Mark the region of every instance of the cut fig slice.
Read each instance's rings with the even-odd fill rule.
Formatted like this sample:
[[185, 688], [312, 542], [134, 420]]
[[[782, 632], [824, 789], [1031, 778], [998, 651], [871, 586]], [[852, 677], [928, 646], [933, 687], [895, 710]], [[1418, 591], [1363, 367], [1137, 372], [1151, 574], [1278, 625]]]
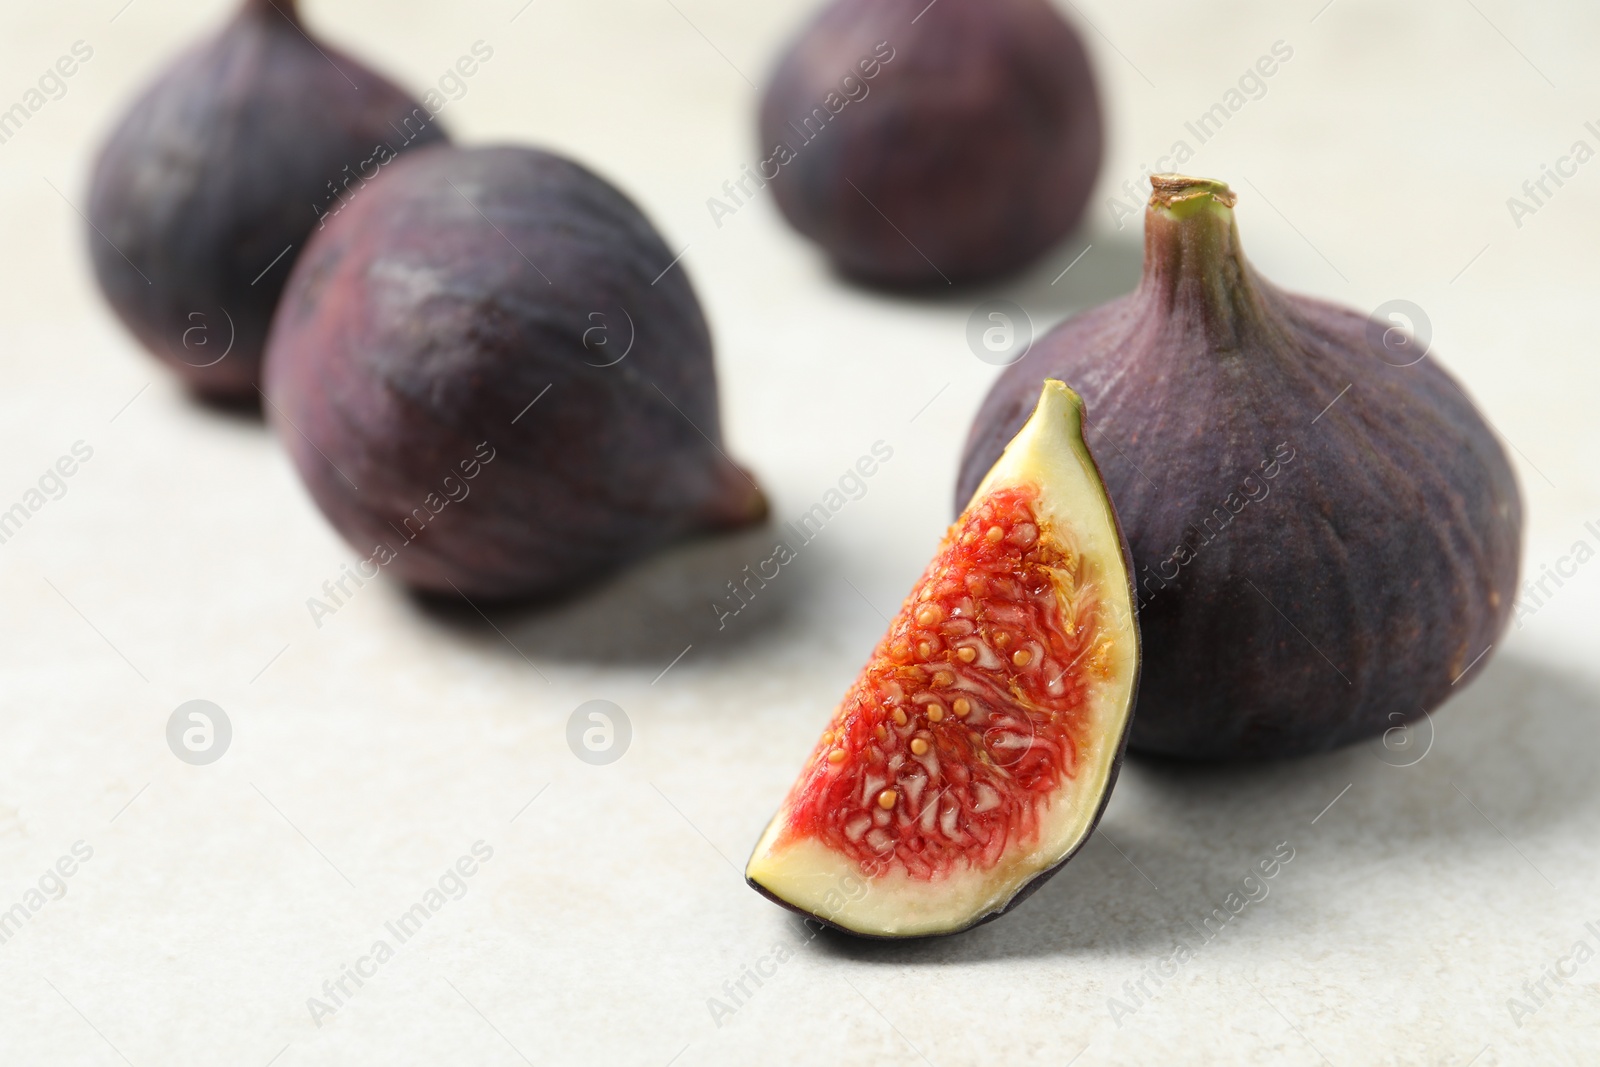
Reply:
[[868, 937], [905, 938], [957, 932], [1002, 915], [1064, 864], [1089, 838], [1107, 801], [1122, 759], [1137, 686], [1139, 647], [1126, 545], [1084, 435], [1082, 401], [1060, 381], [1046, 381], [1034, 412], [980, 485], [839, 707], [746, 866], [747, 881], [771, 900], [841, 930]]

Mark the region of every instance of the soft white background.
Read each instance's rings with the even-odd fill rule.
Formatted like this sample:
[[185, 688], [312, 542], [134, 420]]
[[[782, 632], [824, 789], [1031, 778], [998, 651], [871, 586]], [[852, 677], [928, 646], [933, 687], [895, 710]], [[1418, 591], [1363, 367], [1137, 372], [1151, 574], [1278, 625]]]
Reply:
[[[1426, 309], [1440, 354], [1512, 445], [1530, 516], [1526, 569], [1556, 562], [1600, 515], [1595, 418], [1600, 162], [1592, 162], [1519, 230], [1504, 201], [1600, 120], [1599, 15], [1588, 5], [1475, 0], [1170, 3], [1087, 1], [1071, 12], [1091, 48], [1108, 106], [1109, 156], [1086, 225], [1023, 280], [934, 302], [883, 299], [841, 286], [763, 198], [715, 227], [704, 202], [755, 153], [756, 84], [809, 1], [563, 0], [523, 0], [306, 0], [308, 24], [420, 92], [481, 38], [496, 52], [442, 117], [460, 140], [537, 142], [579, 156], [633, 194], [684, 257], [715, 328], [729, 448], [758, 474], [782, 519], [794, 518], [879, 438], [895, 457], [737, 625], [715, 634], [709, 602], [723, 582], [770, 550], [764, 535], [672, 553], [607, 591], [544, 614], [441, 618], [379, 581], [316, 629], [304, 601], [356, 556], [326, 525], [260, 424], [195, 407], [120, 328], [92, 287], [80, 217], [93, 148], [137, 85], [231, 7], [216, 0], [7, 4], [0, 36], [0, 106], [9, 106], [79, 38], [95, 56], [0, 152], [0, 504], [7, 506], [79, 438], [95, 456], [0, 552], [0, 900], [7, 907], [80, 838], [95, 850], [66, 892], [0, 949], [0, 1061], [9, 1064], [380, 1064], [1045, 1063], [1590, 1063], [1600, 1045], [1600, 959], [1588, 963], [1519, 1029], [1505, 1004], [1598, 924], [1600, 675], [1594, 656], [1600, 563], [1592, 563], [1500, 645], [1481, 681], [1437, 713], [1431, 750], [1414, 767], [1376, 743], [1309, 760], [1252, 768], [1188, 769], [1129, 762], [1100, 836], [1013, 916], [952, 940], [887, 947], [816, 938], [719, 1029], [705, 1002], [775, 944], [807, 937], [796, 921], [745, 887], [736, 868], [949, 518], [955, 463], [971, 415], [995, 372], [966, 348], [966, 316], [987, 295], [1017, 299], [1040, 327], [1135, 284], [1139, 227], [1117, 230], [1104, 203], [1281, 38], [1295, 56], [1187, 169], [1234, 182], [1247, 252], [1277, 282], [1366, 310], [1400, 297]], [[452, 903], [320, 1030], [305, 1005], [479, 838], [495, 855]], [[1271, 889], [1132, 1017], [1114, 1024], [1107, 1005], [1285, 840], [1296, 852]], [[210, 768], [180, 764], [163, 740], [167, 716], [190, 698], [215, 700], [233, 717], [233, 748]], [[633, 747], [611, 767], [585, 766], [564, 743], [567, 715], [593, 697], [617, 701], [634, 723]]]

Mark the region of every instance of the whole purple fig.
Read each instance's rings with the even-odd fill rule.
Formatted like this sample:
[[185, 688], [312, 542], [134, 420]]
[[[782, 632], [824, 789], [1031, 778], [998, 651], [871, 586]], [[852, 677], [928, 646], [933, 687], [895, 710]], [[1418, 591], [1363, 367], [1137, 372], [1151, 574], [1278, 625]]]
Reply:
[[265, 369], [268, 412], [316, 501], [336, 528], [369, 559], [368, 574], [384, 567], [418, 589], [497, 599], [546, 596], [587, 583], [676, 538], [758, 522], [767, 513], [762, 491], [723, 451], [710, 334], [684, 269], [638, 209], [617, 189], [576, 163], [535, 149], [434, 147], [408, 155], [313, 238], [294, 270], [272, 328]]
[[760, 109], [761, 177], [772, 183], [779, 207], [795, 228], [821, 245], [842, 273], [868, 283], [892, 287], [915, 287], [987, 280], [1026, 266], [1056, 243], [1078, 222], [1092, 189], [1102, 155], [1102, 121], [1093, 75], [1080, 38], [1047, 0], [835, 0], [793, 41], [771, 77]]
[[97, 279], [112, 306], [140, 342], [202, 396], [223, 401], [254, 400], [268, 325], [291, 266], [313, 230], [351, 201], [401, 150], [446, 138], [426, 108], [354, 59], [308, 35], [291, 0], [247, 0], [219, 33], [184, 54], [145, 90], [118, 122], [95, 163], [89, 200], [90, 248]]
[[1044, 378], [1065, 378], [1086, 398], [1093, 446], [1133, 552], [1145, 660], [1131, 743], [1138, 750], [1196, 759], [1287, 756], [1318, 751], [1386, 733], [1432, 710], [1483, 668], [1514, 607], [1523, 514], [1517, 483], [1500, 442], [1464, 393], [1418, 340], [1388, 321], [1280, 290], [1259, 275], [1241, 254], [1230, 189], [1220, 182], [1158, 174], [1146, 214], [1144, 276], [1136, 292], [1065, 321], [1002, 374], [980, 409], [967, 444], [956, 497], [963, 503], [1036, 402]]

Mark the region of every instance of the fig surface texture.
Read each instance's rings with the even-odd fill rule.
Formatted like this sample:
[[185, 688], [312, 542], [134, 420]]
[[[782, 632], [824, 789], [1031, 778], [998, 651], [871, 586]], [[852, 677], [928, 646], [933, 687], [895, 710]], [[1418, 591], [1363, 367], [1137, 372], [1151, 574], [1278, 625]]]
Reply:
[[1385, 734], [1424, 716], [1481, 671], [1514, 606], [1523, 512], [1515, 476], [1498, 439], [1454, 380], [1403, 329], [1322, 301], [1285, 293], [1258, 275], [1241, 253], [1230, 190], [1220, 182], [1158, 174], [1146, 215], [1144, 276], [1136, 292], [1067, 320], [1003, 373], [980, 408], [966, 447], [956, 498], [963, 502], [1032, 406], [1044, 379], [1062, 377], [1081, 390], [1094, 415], [1090, 437], [1131, 545], [1146, 659], [1131, 744], [1136, 750], [1194, 759], [1263, 758], [1306, 754]]
[[1125, 542], [1082, 434], [1082, 402], [1060, 382], [1048, 382], [1031, 417], [986, 477], [838, 708], [746, 867], [749, 884], [780, 904], [842, 930], [872, 938], [905, 938], [957, 932], [1003, 914], [1067, 862], [1092, 833], [1112, 789], [1122, 758], [1138, 675], [1139, 651]]
[[684, 270], [641, 212], [618, 190], [577, 163], [532, 148], [435, 146], [409, 154], [316, 235], [296, 266], [273, 327], [264, 373], [269, 415], [319, 506], [351, 544], [418, 589], [496, 599], [546, 596], [584, 584], [672, 540], [761, 520], [766, 502], [750, 476], [723, 454], [710, 334]]
[[142, 93], [116, 124], [95, 163], [89, 198], [89, 241], [96, 278], [115, 311], [137, 339], [199, 395], [225, 401], [255, 400], [262, 351], [273, 312], [294, 260], [325, 217], [341, 211], [401, 151], [445, 138], [429, 111], [376, 73], [329, 45], [313, 41], [299, 21], [294, 0], [248, 0], [218, 34], [182, 55]]
[[1059, 241], [1082, 216], [1102, 156], [1102, 121], [1092, 69], [1078, 35], [1047, 0], [853, 0], [834, 0], [790, 45], [769, 81], [760, 110], [760, 179], [771, 182], [779, 208], [797, 230], [819, 243], [841, 273], [879, 287], [912, 288], [982, 281], [1022, 268]]

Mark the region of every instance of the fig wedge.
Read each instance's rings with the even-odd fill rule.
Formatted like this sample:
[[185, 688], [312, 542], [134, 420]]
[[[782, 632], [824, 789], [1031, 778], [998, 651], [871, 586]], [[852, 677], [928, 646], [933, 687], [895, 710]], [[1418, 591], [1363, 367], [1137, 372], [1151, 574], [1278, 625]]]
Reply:
[[1129, 556], [1111, 503], [1083, 436], [1081, 399], [1059, 381], [1046, 381], [1035, 411], [979, 486], [837, 710], [746, 866], [748, 883], [775, 902], [848, 933], [875, 938], [904, 938], [954, 933], [1000, 916], [1061, 867], [1089, 838], [1109, 796], [1123, 756], [1137, 685], [1139, 654]]

